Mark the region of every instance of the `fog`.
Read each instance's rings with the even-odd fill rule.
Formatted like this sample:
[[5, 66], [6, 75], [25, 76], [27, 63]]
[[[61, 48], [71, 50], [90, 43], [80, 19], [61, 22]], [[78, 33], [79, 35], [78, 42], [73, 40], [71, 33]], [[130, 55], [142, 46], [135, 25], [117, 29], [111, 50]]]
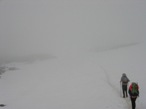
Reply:
[[1, 0], [0, 3], [0, 60], [4, 60], [9, 58], [25, 56], [31, 55], [46, 54], [57, 57], [63, 55], [81, 52], [85, 50], [89, 50], [93, 49], [101, 51], [106, 50], [113, 48], [117, 48], [142, 43], [145, 41], [146, 20], [146, 1], [142, 0], [94, 0]]

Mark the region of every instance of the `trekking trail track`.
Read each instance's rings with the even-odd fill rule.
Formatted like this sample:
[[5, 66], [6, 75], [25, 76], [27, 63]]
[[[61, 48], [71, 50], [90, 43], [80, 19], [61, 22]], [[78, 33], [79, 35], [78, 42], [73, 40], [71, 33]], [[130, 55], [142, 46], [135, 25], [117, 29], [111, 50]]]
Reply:
[[[112, 88], [115, 93], [119, 96], [119, 92], [120, 93], [117, 87], [114, 86], [116, 85], [113, 85], [110, 79], [110, 77], [108, 73], [105, 68], [103, 68], [100, 64], [99, 66], [103, 71], [106, 77], [108, 85]], [[129, 98], [125, 98], [127, 105], [128, 109], [131, 109], [131, 104], [129, 102]]]

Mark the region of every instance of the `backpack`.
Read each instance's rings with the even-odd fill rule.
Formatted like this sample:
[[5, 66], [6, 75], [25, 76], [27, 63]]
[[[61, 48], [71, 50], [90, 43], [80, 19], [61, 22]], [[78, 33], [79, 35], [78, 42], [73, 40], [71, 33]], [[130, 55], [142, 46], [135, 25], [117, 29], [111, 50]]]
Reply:
[[128, 83], [128, 81], [129, 81], [127, 77], [123, 77], [123, 81], [124, 83]]
[[133, 94], [138, 94], [139, 93], [138, 88], [139, 90], [139, 87], [137, 83], [132, 83], [131, 89], [132, 87], [131, 92]]

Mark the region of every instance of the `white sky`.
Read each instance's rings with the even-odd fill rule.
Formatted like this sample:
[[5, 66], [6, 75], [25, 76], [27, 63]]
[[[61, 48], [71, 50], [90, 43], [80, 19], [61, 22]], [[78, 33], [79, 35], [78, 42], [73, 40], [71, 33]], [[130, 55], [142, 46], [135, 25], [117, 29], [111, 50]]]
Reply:
[[98, 47], [108, 47], [111, 45], [125, 44], [137, 42], [139, 43], [145, 39], [146, 20], [146, 1], [142, 0], [111, 0], [109, 1], [103, 0], [44, 0], [1, 0], [0, 3], [0, 46], [1, 56], [14, 55], [14, 56], [38, 53], [47, 53], [57, 55], [62, 52], [85, 49], [89, 49]]

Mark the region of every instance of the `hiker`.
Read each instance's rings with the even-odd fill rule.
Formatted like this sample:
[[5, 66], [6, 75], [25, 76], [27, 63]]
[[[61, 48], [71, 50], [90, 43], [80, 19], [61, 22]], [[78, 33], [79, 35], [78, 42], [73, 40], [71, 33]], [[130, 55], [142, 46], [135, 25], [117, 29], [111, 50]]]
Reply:
[[129, 91], [128, 91], [130, 96], [132, 107], [132, 109], [135, 109], [136, 107], [136, 103], [135, 102], [137, 98], [139, 95], [139, 87], [137, 83], [134, 82], [133, 81], [129, 87]]
[[[128, 82], [130, 81], [126, 75], [127, 74], [123, 73], [121, 79], [120, 83], [122, 83], [122, 88], [123, 94], [123, 98], [128, 97], [127, 90]], [[125, 95], [126, 95], [126, 96], [125, 97]]]

